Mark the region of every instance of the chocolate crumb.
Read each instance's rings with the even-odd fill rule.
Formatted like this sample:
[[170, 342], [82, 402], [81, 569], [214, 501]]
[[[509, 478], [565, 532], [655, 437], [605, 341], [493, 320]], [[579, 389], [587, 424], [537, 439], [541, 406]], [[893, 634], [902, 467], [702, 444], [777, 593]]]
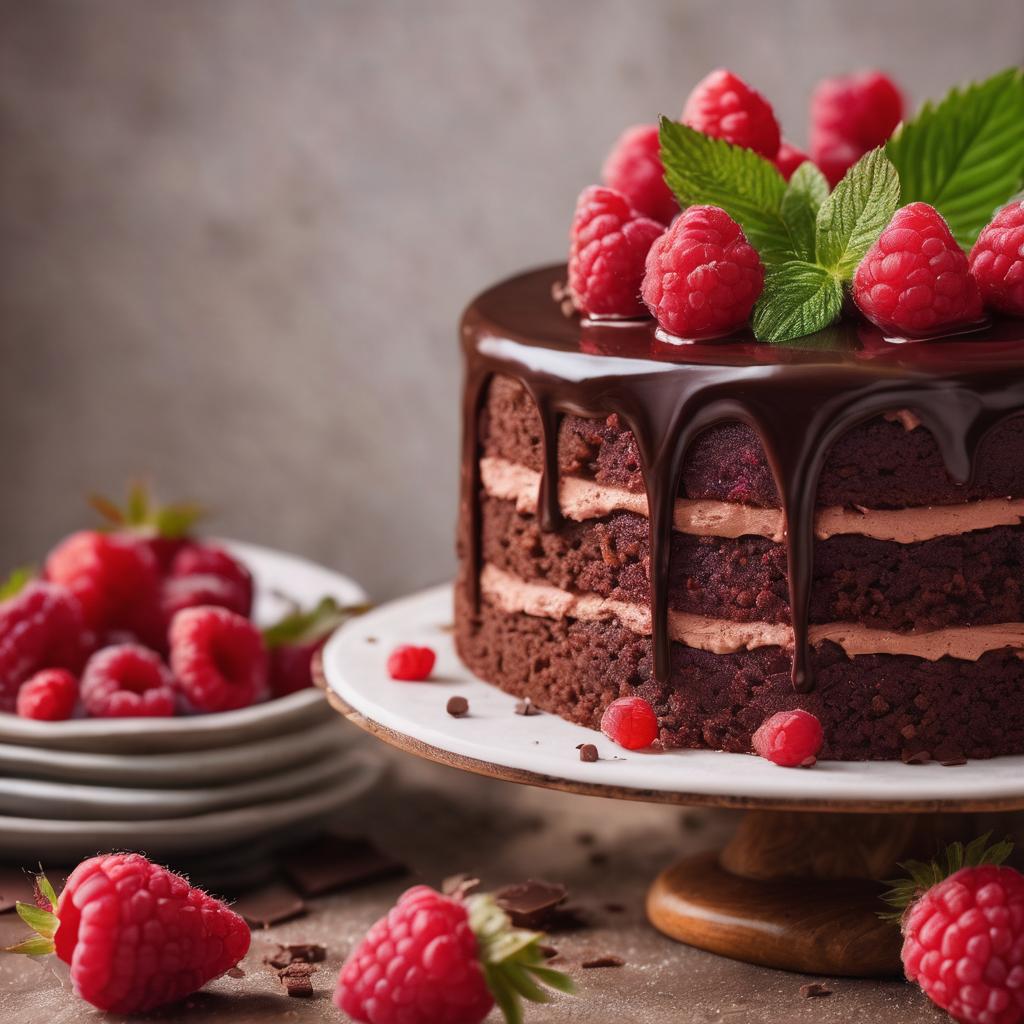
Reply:
[[944, 767], [962, 766], [968, 764], [967, 758], [960, 757], [940, 761], [940, 765]]
[[506, 886], [494, 893], [494, 898], [498, 906], [508, 914], [514, 926], [522, 928], [535, 929], [543, 927], [551, 918], [552, 913], [568, 896], [567, 887], [563, 884], [530, 879], [522, 883]]
[[526, 698], [516, 702], [514, 712], [516, 715], [527, 716], [534, 716], [542, 713], [536, 707], [530, 698]]
[[378, 643], [377, 637], [373, 636], [367, 636], [364, 641], [369, 644], [374, 644]]
[[594, 744], [586, 743], [578, 746], [579, 753], [579, 757], [582, 762], [592, 763], [598, 761], [599, 757], [598, 750]]
[[924, 750], [920, 750], [912, 753], [905, 750], [901, 753], [901, 759], [905, 765], [919, 765], [928, 763], [931, 759], [930, 753]]
[[449, 715], [453, 717], [462, 717], [468, 714], [469, 708], [468, 700], [464, 697], [460, 696], [453, 696], [447, 701], [446, 710]]
[[576, 842], [583, 846], [593, 846], [596, 841], [596, 836], [591, 832], [580, 832], [575, 836]]
[[625, 963], [624, 959], [618, 956], [609, 954], [596, 956], [583, 961], [581, 966], [586, 969], [617, 967], [622, 967]]
[[832, 994], [831, 990], [825, 985], [821, 983], [815, 982], [801, 985], [799, 990], [802, 997], [807, 998], [815, 998], [826, 997]]
[[606, 912], [617, 914], [626, 912], [626, 908], [623, 904], [615, 902], [607, 902], [603, 905]]
[[443, 879], [441, 890], [443, 894], [459, 898], [463, 898], [479, 890], [481, 883], [479, 879], [467, 873], [458, 873]]
[[310, 998], [313, 994], [313, 988], [310, 976], [319, 969], [313, 964], [302, 962], [295, 962], [277, 972], [281, 983], [289, 997]]
[[301, 896], [288, 885], [281, 883], [274, 883], [241, 896], [234, 904], [232, 909], [241, 916], [252, 928], [267, 928], [272, 925], [291, 920], [306, 913], [306, 906]]
[[592, 851], [589, 856], [588, 859], [591, 865], [596, 866], [602, 866], [607, 864], [609, 860], [609, 857], [607, 853], [600, 851]]
[[317, 963], [326, 960], [327, 951], [324, 945], [316, 943], [292, 943], [290, 944], [279, 944], [274, 952], [264, 958], [264, 962], [278, 970], [283, 969], [295, 963]]
[[372, 882], [402, 874], [407, 870], [401, 862], [383, 852], [367, 839], [328, 835], [303, 848], [291, 852], [282, 865], [287, 876], [305, 896], [316, 896], [347, 887]]
[[556, 947], [546, 944], [540, 943], [542, 944], [538, 944], [537, 948], [546, 959], [551, 959], [558, 956], [559, 952]]
[[227, 976], [236, 979], [244, 978], [246, 975], [244, 970], [237, 966], [236, 966], [229, 969], [226, 973]]
[[438, 627], [440, 632], [447, 634], [452, 634], [455, 630], [455, 623], [447, 623]]

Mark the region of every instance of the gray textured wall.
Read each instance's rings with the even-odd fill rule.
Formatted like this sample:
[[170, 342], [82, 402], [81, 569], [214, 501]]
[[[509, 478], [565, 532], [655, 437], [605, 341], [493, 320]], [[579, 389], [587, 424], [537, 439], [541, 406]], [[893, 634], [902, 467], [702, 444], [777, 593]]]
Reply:
[[771, 96], [791, 138], [804, 141], [806, 92], [820, 75], [873, 63], [895, 71], [918, 99], [1024, 57], [1024, 6], [1017, 0], [847, 0], [583, 2], [257, 0], [0, 0], [0, 430], [3, 441], [0, 567], [39, 557], [50, 541], [79, 523], [82, 492], [119, 489], [130, 475], [148, 472], [168, 494], [193, 494], [217, 508], [220, 531], [304, 553], [354, 574], [382, 597], [438, 579], [449, 573], [456, 476], [458, 371], [453, 332], [461, 305], [498, 275], [562, 255], [572, 202], [622, 125], [678, 111], [692, 82], [718, 63], [731, 66]]

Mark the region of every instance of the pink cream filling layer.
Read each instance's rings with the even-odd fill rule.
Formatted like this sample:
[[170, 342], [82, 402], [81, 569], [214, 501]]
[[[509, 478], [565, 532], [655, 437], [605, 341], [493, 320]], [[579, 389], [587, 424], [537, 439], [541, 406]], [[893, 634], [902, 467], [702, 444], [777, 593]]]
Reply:
[[[873, 629], [854, 623], [837, 623], [810, 626], [810, 641], [814, 646], [828, 640], [837, 644], [850, 656], [877, 654], [909, 655], [934, 662], [944, 656], [974, 661], [990, 650], [1024, 648], [1024, 623], [1008, 623], [971, 627], [956, 627], [924, 632], [901, 632]], [[586, 621], [615, 620], [639, 635], [651, 635], [651, 617], [649, 607], [589, 594], [577, 594], [546, 584], [529, 582], [487, 563], [483, 568], [480, 579], [481, 591], [503, 612], [555, 619], [568, 618]], [[793, 631], [789, 625], [760, 622], [744, 623], [673, 611], [669, 613], [669, 634], [674, 641], [716, 654], [728, 654], [765, 646], [793, 647]]]
[[[814, 529], [819, 540], [842, 534], [857, 534], [884, 541], [912, 543], [1001, 526], [1018, 526], [1024, 516], [1024, 499], [983, 499], [954, 505], [919, 506], [894, 510], [830, 507], [817, 511]], [[702, 536], [736, 538], [746, 535], [761, 536], [780, 543], [784, 539], [782, 510], [714, 500], [680, 498], [675, 501], [674, 526], [678, 532]], [[576, 477], [562, 477], [559, 483], [559, 503], [564, 516], [578, 522], [604, 517], [615, 511], [626, 511], [647, 517], [648, 505], [645, 494]], [[514, 502], [520, 513], [535, 513], [540, 485], [540, 473], [520, 464], [493, 456], [480, 459], [481, 481], [488, 496]]]

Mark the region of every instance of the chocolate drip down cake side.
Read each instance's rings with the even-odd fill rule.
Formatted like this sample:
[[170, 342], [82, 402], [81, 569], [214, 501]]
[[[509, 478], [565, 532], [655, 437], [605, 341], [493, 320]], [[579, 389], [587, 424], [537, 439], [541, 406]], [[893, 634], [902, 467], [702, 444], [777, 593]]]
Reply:
[[[461, 322], [466, 383], [455, 641], [461, 658], [478, 676], [557, 715], [595, 729], [610, 702], [637, 695], [654, 708], [660, 746], [750, 752], [753, 734], [772, 714], [800, 707], [820, 719], [824, 759], [946, 760], [1024, 752], [1024, 321], [1007, 314], [936, 212], [919, 201], [897, 210], [898, 184], [889, 209], [840, 284], [838, 302], [817, 329], [776, 329], [760, 311], [772, 299], [773, 268], [753, 226], [693, 197], [667, 226], [632, 230], [649, 222], [614, 188], [588, 188], [577, 209], [569, 266], [551, 266], [501, 282], [472, 301]], [[891, 281], [897, 244], [917, 252], [910, 282]], [[934, 296], [957, 293], [953, 306], [934, 300], [931, 319], [918, 316], [922, 280]], [[705, 300], [727, 309], [718, 319], [685, 318]], [[671, 172], [666, 135], [685, 126], [662, 124], [661, 155]], [[863, 173], [871, 153], [846, 174]], [[684, 291], [704, 288], [700, 303]]]

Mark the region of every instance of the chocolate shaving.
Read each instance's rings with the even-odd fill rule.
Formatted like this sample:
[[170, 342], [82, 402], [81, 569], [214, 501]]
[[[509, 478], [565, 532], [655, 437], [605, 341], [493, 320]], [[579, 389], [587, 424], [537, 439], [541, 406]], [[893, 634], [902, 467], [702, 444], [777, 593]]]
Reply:
[[305, 963], [309, 964], [322, 962], [326, 959], [327, 951], [324, 945], [316, 943], [293, 943], [289, 944], [279, 944], [274, 952], [264, 958], [264, 963], [280, 970], [296, 963]]
[[524, 716], [535, 716], [541, 713], [539, 709], [535, 706], [530, 698], [526, 698], [515, 703], [514, 714]]
[[598, 761], [599, 757], [598, 750], [594, 744], [585, 743], [578, 746], [580, 762], [592, 763]]
[[462, 717], [469, 713], [469, 704], [467, 698], [460, 696], [451, 696], [447, 702], [446, 709], [447, 713], [453, 717]]
[[832, 994], [831, 990], [825, 985], [821, 983], [815, 982], [801, 985], [799, 990], [802, 997], [807, 998], [815, 998], [826, 997]]
[[443, 879], [441, 891], [446, 895], [461, 899], [479, 890], [481, 884], [479, 879], [467, 873], [459, 873]]
[[586, 969], [602, 968], [621, 967], [625, 965], [625, 960], [618, 956], [610, 954], [603, 954], [605, 955], [596, 956], [583, 961], [581, 966]]
[[407, 870], [401, 862], [383, 852], [367, 839], [327, 835], [301, 850], [293, 852], [283, 865], [284, 872], [305, 896], [315, 896], [345, 888], [403, 874]]
[[231, 968], [226, 972], [227, 976], [236, 979], [244, 978], [246, 974], [244, 970], [237, 966]]
[[558, 956], [559, 952], [556, 947], [546, 944], [540, 943], [537, 947], [538, 951], [547, 959], [552, 959]]
[[313, 988], [310, 976], [319, 969], [313, 964], [302, 962], [295, 962], [277, 972], [280, 981], [288, 997], [310, 998], [313, 994]]
[[543, 928], [550, 920], [553, 912], [568, 896], [567, 887], [563, 884], [530, 879], [522, 883], [506, 886], [496, 892], [494, 898], [499, 907], [507, 913], [515, 927], [534, 929]]
[[930, 753], [924, 750], [920, 750], [912, 753], [907, 751], [901, 752], [901, 759], [905, 765], [919, 765], [928, 763], [931, 759]]
[[968, 762], [967, 758], [963, 757], [959, 757], [940, 761], [940, 765], [944, 767], [962, 766], [967, 764]]
[[293, 919], [306, 913], [306, 906], [301, 896], [288, 885], [281, 883], [274, 883], [240, 897], [233, 906], [234, 911], [244, 918], [251, 927], [262, 928]]

